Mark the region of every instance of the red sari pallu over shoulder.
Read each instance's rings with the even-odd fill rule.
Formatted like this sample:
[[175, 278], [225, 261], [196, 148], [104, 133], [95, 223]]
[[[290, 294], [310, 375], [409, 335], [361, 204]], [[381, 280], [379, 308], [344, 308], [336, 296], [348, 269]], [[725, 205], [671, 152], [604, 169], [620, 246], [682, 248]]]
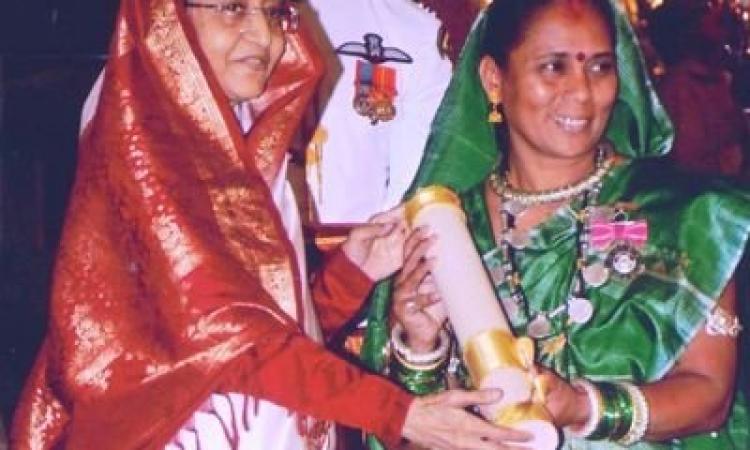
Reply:
[[[212, 391], [229, 390], [265, 398], [301, 413], [365, 428], [396, 443], [410, 397], [386, 382], [350, 366], [305, 337], [295, 318], [283, 311], [301, 311], [300, 275], [295, 255], [268, 188], [285, 160], [285, 153], [323, 68], [304, 27], [287, 37], [286, 51], [262, 96], [252, 102], [257, 115], [249, 135], [243, 136], [232, 112], [198, 47], [180, 0], [122, 0], [96, 114], [81, 136], [77, 174], [54, 272], [49, 329], [16, 412], [12, 436], [13, 449], [161, 449]], [[344, 295], [346, 288], [318, 288], [319, 296]], [[326, 320], [338, 319], [346, 311], [333, 311]]]

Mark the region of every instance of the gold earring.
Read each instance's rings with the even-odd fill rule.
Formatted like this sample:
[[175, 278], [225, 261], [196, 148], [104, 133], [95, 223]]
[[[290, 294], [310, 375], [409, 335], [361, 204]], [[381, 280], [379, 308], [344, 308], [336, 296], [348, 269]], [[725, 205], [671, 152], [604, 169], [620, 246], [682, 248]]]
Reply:
[[490, 111], [487, 119], [489, 123], [498, 124], [502, 123], [504, 120], [500, 105], [500, 98], [499, 94], [497, 90], [492, 90], [489, 94], [490, 107]]

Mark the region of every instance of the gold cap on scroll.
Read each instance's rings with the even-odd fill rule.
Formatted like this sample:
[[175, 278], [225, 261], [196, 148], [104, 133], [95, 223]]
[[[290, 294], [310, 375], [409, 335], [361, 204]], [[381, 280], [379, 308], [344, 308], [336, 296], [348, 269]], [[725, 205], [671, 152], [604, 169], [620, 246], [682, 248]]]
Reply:
[[461, 209], [461, 202], [457, 194], [449, 188], [441, 185], [431, 185], [417, 190], [417, 192], [405, 203], [405, 212], [407, 221], [411, 225], [419, 212], [427, 206], [435, 204], [449, 204]]

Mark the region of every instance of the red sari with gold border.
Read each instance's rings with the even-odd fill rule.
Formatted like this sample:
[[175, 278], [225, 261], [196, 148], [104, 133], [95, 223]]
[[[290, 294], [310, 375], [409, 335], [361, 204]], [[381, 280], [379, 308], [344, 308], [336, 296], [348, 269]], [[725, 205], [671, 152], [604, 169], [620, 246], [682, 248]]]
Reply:
[[[385, 381], [350, 366], [307, 338], [286, 310], [302, 311], [298, 263], [268, 188], [284, 161], [287, 146], [318, 80], [321, 66], [304, 29], [287, 37], [287, 49], [264, 94], [253, 103], [258, 114], [250, 134], [243, 136], [232, 112], [197, 45], [180, 0], [122, 0], [96, 115], [81, 137], [77, 174], [55, 269], [48, 332], [16, 412], [11, 444], [18, 449], [83, 448], [110, 449], [160, 449], [212, 391], [229, 390], [267, 399], [298, 412], [367, 429], [392, 442], [397, 442], [410, 397]], [[333, 284], [320, 290], [327, 304], [348, 290]]]

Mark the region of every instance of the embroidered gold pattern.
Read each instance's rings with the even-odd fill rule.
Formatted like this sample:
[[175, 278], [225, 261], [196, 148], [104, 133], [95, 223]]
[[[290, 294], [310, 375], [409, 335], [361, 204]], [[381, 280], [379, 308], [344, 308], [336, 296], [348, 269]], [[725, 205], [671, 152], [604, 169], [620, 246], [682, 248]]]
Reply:
[[31, 427], [33, 431], [30, 435], [30, 449], [41, 449], [46, 448], [53, 430], [63, 419], [66, 415], [62, 406], [46, 389], [36, 388], [33, 394], [33, 409], [36, 411], [32, 415], [33, 420]]
[[261, 173], [268, 173], [270, 169], [277, 161], [280, 152], [283, 156], [284, 150], [279, 151], [279, 143], [283, 135], [286, 124], [288, 121], [288, 117], [281, 117], [279, 120], [275, 121], [271, 132], [262, 138], [258, 147], [258, 151], [256, 155], [256, 165], [259, 169]]
[[180, 229], [174, 208], [170, 203], [164, 189], [155, 176], [154, 163], [149, 160], [148, 154], [131, 143], [126, 157], [128, 162], [134, 167], [135, 180], [144, 198], [149, 199], [149, 204], [145, 206], [153, 211], [151, 227], [165, 253], [168, 257], [176, 280], [185, 277], [197, 267], [201, 260], [199, 253], [191, 243], [188, 236]]
[[[76, 341], [75, 346], [83, 351], [77, 352], [78, 360], [74, 361], [73, 366], [81, 368], [76, 374], [76, 383], [103, 391], [108, 387], [108, 381], [111, 375], [109, 364], [121, 354], [121, 348], [113, 336], [113, 327], [110, 322], [92, 317], [92, 313], [89, 307], [81, 305], [74, 305], [71, 321]], [[103, 297], [103, 293], [98, 296]]]
[[239, 164], [239, 159], [229, 132], [218, 106], [210, 94], [210, 87], [191, 48], [183, 29], [179, 23], [174, 2], [164, 1], [152, 10], [152, 26], [146, 39], [147, 44], [154, 54], [163, 56], [155, 66], [160, 73], [162, 83], [178, 102], [180, 108], [188, 112], [200, 129], [219, 143], [220, 147], [231, 160]]

